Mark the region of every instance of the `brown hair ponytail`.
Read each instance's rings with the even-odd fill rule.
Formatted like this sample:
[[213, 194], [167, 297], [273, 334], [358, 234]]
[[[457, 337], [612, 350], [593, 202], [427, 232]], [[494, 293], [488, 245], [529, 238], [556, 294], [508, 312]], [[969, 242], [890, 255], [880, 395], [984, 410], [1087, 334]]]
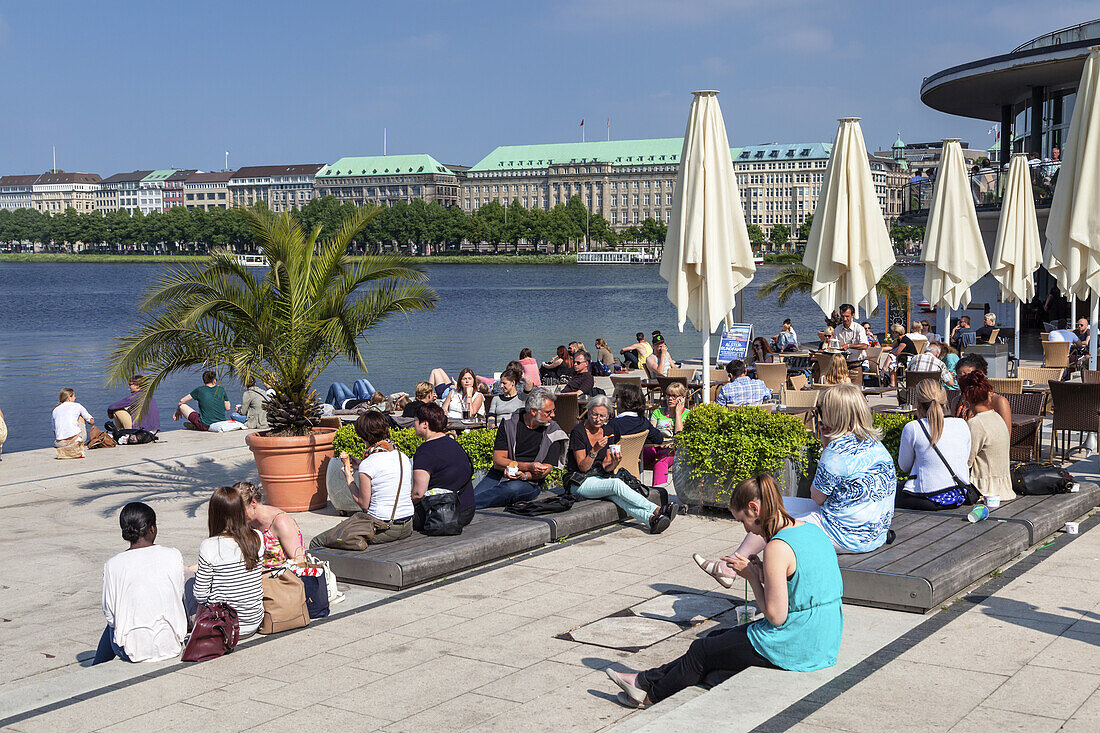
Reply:
[[750, 501], [758, 501], [761, 507], [759, 521], [764, 538], [770, 541], [778, 531], [794, 523], [794, 519], [785, 509], [781, 493], [775, 479], [766, 472], [755, 477], [740, 482], [733, 491], [730, 502], [731, 510], [741, 513], [746, 511]]

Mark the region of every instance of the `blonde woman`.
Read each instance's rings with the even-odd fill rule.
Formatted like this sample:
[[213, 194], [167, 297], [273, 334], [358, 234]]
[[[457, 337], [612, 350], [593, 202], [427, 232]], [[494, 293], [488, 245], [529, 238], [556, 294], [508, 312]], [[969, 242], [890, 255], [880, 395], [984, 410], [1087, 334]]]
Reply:
[[832, 358], [829, 367], [823, 378], [823, 384], [830, 385], [847, 384], [851, 384], [851, 378], [847, 362], [843, 359], [839, 358]]
[[[682, 431], [684, 419], [691, 410], [687, 408], [688, 390], [682, 382], [673, 382], [665, 389], [665, 408], [658, 407], [651, 414], [650, 420], [662, 433], [676, 435]], [[674, 459], [674, 447], [648, 445], [643, 448], [643, 464], [644, 468], [653, 470], [653, 486], [661, 486], [668, 482], [669, 471]]]
[[[850, 384], [841, 384], [823, 391], [818, 402], [823, 448], [811, 489], [811, 498], [783, 497], [785, 510], [795, 518], [821, 527], [829, 537], [838, 553], [862, 553], [871, 551], [886, 543], [894, 511], [897, 476], [893, 459], [881, 441], [881, 431], [873, 427], [871, 413], [860, 388]], [[698, 565], [726, 587], [731, 587], [734, 574], [750, 563], [750, 558], [763, 552], [766, 541], [758, 535], [750, 534], [742, 542], [731, 559], [735, 564], [694, 556]]]
[[300, 563], [305, 561], [306, 552], [303, 537], [299, 526], [293, 517], [283, 510], [264, 503], [264, 495], [262, 487], [250, 482], [238, 482], [232, 486], [240, 495], [244, 503], [245, 515], [251, 528], [260, 532], [263, 543], [261, 562], [265, 569], [278, 568], [289, 560]]
[[899, 489], [895, 503], [897, 508], [933, 511], [958, 507], [966, 497], [957, 488], [952, 473], [965, 483], [971, 479], [968, 464], [971, 448], [971, 432], [965, 420], [954, 417], [946, 417], [947, 405], [946, 392], [942, 384], [933, 380], [923, 380], [916, 389], [916, 404], [918, 419], [906, 424], [901, 434], [898, 463], [901, 472], [909, 475], [909, 479]]
[[71, 388], [64, 388], [60, 391], [58, 405], [52, 410], [52, 421], [55, 438], [54, 445], [59, 459], [83, 458], [86, 438], [86, 424], [94, 425], [94, 419], [84, 406], [76, 401], [75, 390]]

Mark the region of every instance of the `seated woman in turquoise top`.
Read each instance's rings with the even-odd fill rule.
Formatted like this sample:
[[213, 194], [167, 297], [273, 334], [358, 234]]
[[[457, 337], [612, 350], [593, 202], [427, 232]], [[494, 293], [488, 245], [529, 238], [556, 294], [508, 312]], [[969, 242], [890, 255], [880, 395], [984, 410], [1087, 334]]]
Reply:
[[841, 641], [843, 623], [841, 601], [843, 586], [837, 559], [831, 540], [818, 525], [794, 519], [785, 509], [776, 480], [765, 474], [739, 483], [731, 499], [731, 511], [747, 532], [766, 540], [763, 561], [757, 555], [724, 557], [720, 562], [727, 570], [747, 579], [764, 619], [742, 626], [721, 630], [694, 641], [684, 655], [659, 667], [636, 673], [618, 673], [608, 668], [607, 674], [623, 691], [620, 701], [643, 708], [700, 682], [711, 672], [721, 670], [737, 673], [751, 666], [772, 667], [795, 671], [812, 671], [835, 665]]

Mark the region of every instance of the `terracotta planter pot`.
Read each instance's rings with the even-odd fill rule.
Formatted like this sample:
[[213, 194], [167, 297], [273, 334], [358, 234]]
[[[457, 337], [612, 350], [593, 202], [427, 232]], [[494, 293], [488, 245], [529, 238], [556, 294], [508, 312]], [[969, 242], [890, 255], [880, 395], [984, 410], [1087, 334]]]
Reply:
[[288, 511], [304, 511], [324, 508], [327, 504], [326, 462], [334, 456], [332, 444], [335, 428], [315, 428], [312, 436], [292, 437], [270, 437], [256, 431], [246, 436], [246, 442], [253, 453], [265, 494], [265, 503]]

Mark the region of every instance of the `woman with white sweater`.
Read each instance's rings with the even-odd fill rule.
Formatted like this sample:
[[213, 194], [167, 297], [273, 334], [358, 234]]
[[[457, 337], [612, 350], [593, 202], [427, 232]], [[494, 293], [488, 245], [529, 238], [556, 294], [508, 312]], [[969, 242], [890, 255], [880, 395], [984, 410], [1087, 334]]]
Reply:
[[910, 476], [896, 494], [895, 504], [896, 508], [934, 511], [959, 507], [965, 498], [963, 490], [959, 489], [952, 474], [963, 482], [969, 482], [969, 461], [971, 446], [970, 430], [965, 420], [946, 416], [946, 393], [942, 384], [934, 380], [922, 380], [916, 389], [917, 419], [906, 424], [902, 431], [898, 460], [899, 472]]

